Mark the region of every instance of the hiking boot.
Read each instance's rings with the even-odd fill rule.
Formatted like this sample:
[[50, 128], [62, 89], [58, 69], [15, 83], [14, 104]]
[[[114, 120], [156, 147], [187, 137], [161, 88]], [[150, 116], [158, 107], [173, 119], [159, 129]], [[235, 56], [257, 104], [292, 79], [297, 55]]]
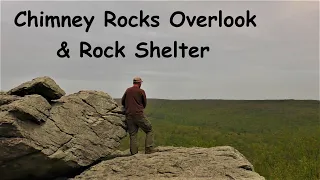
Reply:
[[145, 148], [145, 154], [151, 154], [156, 152], [157, 151], [153, 148]]

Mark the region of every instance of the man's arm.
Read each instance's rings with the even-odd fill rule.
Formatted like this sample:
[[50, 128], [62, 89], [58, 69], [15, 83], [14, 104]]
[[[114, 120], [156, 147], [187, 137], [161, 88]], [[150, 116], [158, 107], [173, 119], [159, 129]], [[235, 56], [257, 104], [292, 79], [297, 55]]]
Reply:
[[122, 97], [121, 102], [122, 106], [125, 106], [126, 92], [126, 90]]
[[144, 90], [142, 90], [142, 96], [143, 104], [144, 108], [146, 108], [147, 102], [146, 94]]

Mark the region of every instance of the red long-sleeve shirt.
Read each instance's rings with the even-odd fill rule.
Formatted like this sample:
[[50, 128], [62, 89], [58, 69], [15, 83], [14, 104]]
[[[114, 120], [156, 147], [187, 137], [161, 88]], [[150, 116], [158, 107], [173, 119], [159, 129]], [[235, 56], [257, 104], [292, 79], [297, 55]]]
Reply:
[[134, 86], [132, 86], [126, 90], [122, 98], [122, 104], [124, 107], [126, 111], [125, 112], [127, 116], [143, 116], [144, 114], [144, 109], [146, 108], [147, 102], [146, 94], [144, 90], [138, 87]]

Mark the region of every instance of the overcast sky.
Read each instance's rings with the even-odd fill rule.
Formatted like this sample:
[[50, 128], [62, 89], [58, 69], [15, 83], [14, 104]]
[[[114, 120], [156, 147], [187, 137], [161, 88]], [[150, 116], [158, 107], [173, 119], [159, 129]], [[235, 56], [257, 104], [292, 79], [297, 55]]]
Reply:
[[[121, 97], [126, 88], [132, 85], [132, 78], [139, 75], [144, 81], [143, 86], [149, 98], [184, 99], [319, 99], [319, 2], [296, 2], [292, 1], [272, 2], [259, 2], [255, 1], [239, 2], [143, 2], [51, 2], [8, 2], [2, 2], [1, 11], [1, 90], [8, 90], [24, 82], [39, 76], [51, 76], [68, 94], [83, 90], [101, 90], [116, 98]], [[245, 28], [232, 28], [218, 27], [215, 21], [212, 27], [203, 28], [191, 27], [172, 28], [169, 23], [169, 16], [178, 9], [188, 15], [218, 15], [219, 10], [223, 11], [224, 16], [231, 15], [235, 16], [244, 15], [247, 10], [256, 15], [255, 21], [258, 27]], [[18, 12], [30, 9], [34, 15], [40, 16], [40, 10], [46, 15], [78, 15], [90, 17], [95, 16], [94, 20], [89, 33], [85, 33], [85, 27], [61, 28], [31, 28], [25, 27], [19, 28], [14, 25], [14, 19]], [[173, 46], [173, 40], [191, 46], [209, 46], [211, 51], [204, 53], [204, 58], [192, 59], [188, 58], [168, 59], [147, 58], [139, 59], [134, 56], [137, 44], [142, 41], [150, 42], [152, 39], [157, 46]], [[130, 27], [120, 28], [104, 27], [104, 11], [112, 11], [118, 16], [139, 15], [140, 9], [151, 16], [156, 15], [160, 16], [160, 26], [156, 28], [149, 27], [135, 28]], [[113, 45], [116, 40], [125, 46], [126, 59], [88, 58], [80, 58], [79, 54], [80, 46], [80, 41], [87, 41], [93, 46], [102, 46]], [[71, 59], [61, 59], [55, 54], [63, 41], [67, 41]]]

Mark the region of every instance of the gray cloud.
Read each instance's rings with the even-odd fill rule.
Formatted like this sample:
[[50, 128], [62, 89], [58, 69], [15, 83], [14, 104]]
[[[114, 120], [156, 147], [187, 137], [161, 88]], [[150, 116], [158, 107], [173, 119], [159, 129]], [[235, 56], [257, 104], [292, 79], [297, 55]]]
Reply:
[[[143, 88], [146, 90], [148, 97], [180, 99], [191, 98], [248, 99], [319, 99], [319, 2], [297, 2], [291, 1], [273, 2], [269, 1], [225, 2], [102, 2], [95, 1], [91, 2], [44, 2], [4, 1], [1, 6], [1, 89], [7, 90], [25, 81], [38, 76], [47, 75], [53, 77], [69, 94], [83, 89], [94, 89], [104, 91], [115, 97], [121, 97], [123, 92], [131, 83], [132, 76], [141, 76], [144, 80]], [[257, 28], [220, 28], [216, 27], [208, 28], [173, 28], [168, 24], [170, 14], [177, 10], [181, 10], [187, 14], [194, 15], [216, 15], [221, 8], [224, 14], [241, 15], [248, 9], [256, 16]], [[37, 15], [41, 9], [46, 13], [57, 15], [62, 14], [95, 16], [94, 22], [89, 33], [84, 33], [84, 27], [78, 28], [19, 28], [14, 26], [13, 19], [18, 11], [29, 9]], [[202, 59], [137, 59], [134, 55], [137, 42], [152, 40], [159, 46], [171, 45], [173, 41], [183, 42], [188, 45], [209, 46], [211, 51]], [[110, 10], [119, 15], [137, 15], [141, 8], [147, 14], [160, 16], [160, 27], [154, 28], [103, 28], [103, 22], [104, 10]], [[92, 46], [102, 46], [111, 45], [117, 40], [126, 46], [126, 59], [93, 59], [79, 57], [79, 41], [89, 41]], [[59, 59], [56, 55], [56, 51], [64, 40], [68, 42], [72, 59]]]

